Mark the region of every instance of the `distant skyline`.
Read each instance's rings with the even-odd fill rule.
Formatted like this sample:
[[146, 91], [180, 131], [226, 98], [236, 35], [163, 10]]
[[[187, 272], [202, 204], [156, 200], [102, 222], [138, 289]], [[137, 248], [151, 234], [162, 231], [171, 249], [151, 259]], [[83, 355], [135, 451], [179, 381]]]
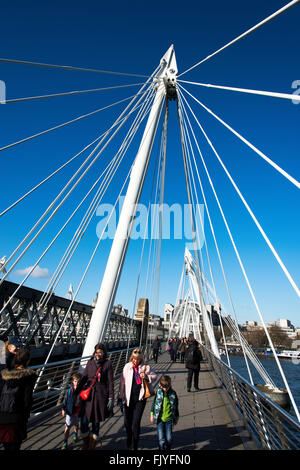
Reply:
[[[289, 2], [280, 0], [262, 2], [255, 0], [249, 4], [235, 0], [214, 3], [175, 0], [172, 4], [129, 2], [104, 3], [93, 0], [84, 3], [74, 0], [71, 9], [67, 2], [11, 2], [5, 0], [1, 6], [0, 58], [5, 58], [134, 74], [138, 76], [104, 74], [0, 62], [0, 102], [5, 91], [7, 100], [71, 91], [139, 84], [131, 87], [37, 100], [0, 104], [1, 212], [109, 128], [126, 106], [125, 102], [62, 128], [7, 149], [2, 148], [27, 137], [134, 95], [153, 71], [168, 48], [173, 43], [180, 74]], [[196, 103], [189, 95], [185, 94], [189, 104], [297, 285], [300, 277], [299, 254], [299, 190]], [[299, 95], [300, 77], [298, 56], [300, 7], [297, 5], [179, 78], [187, 81], [278, 92]], [[224, 171], [194, 121], [193, 127], [259, 306], [266, 322], [287, 317], [294, 326], [300, 326], [298, 297], [240, 200]], [[289, 174], [299, 181], [299, 138], [300, 104], [287, 100], [182, 84], [187, 90]], [[131, 240], [114, 304], [121, 304], [134, 315], [135, 295], [150, 298], [150, 312], [163, 316], [164, 303], [175, 304], [184, 260], [184, 248], [192, 240], [184, 231], [181, 239], [175, 236], [176, 223], [171, 212], [169, 237], [162, 240], [161, 250], [159, 300], [154, 296], [157, 291], [152, 266], [148, 273], [149, 238], [145, 244], [142, 271], [138, 278], [143, 242], [142, 236]], [[0, 257], [9, 256], [87, 156], [87, 152], [6, 214], [0, 217]], [[238, 322], [260, 321], [246, 284], [200, 158], [196, 156], [197, 164], [211, 214]], [[15, 267], [7, 279], [13, 282], [21, 281], [111, 159], [122, 142], [121, 138], [110, 146], [41, 235]], [[176, 105], [170, 101], [164, 202], [168, 208], [181, 207], [188, 203]], [[75, 291], [98, 240], [97, 228], [105, 214], [100, 206], [55, 291], [57, 295], [66, 296], [71, 283]], [[90, 197], [24, 284], [40, 290], [45, 289], [88, 205]], [[78, 301], [91, 304], [100, 286], [112, 239], [108, 236], [101, 244], [77, 297]], [[218, 297], [231, 316], [232, 311], [210, 228], [209, 220], [204, 210], [204, 228]], [[145, 123], [144, 122], [101, 204], [113, 205], [134, 159]], [[156, 140], [140, 203], [144, 208], [148, 207], [160, 136]], [[202, 251], [207, 277], [211, 284], [204, 245]], [[199, 189], [199, 204], [203, 206], [204, 200]], [[157, 302], [159, 311], [153, 311]]]

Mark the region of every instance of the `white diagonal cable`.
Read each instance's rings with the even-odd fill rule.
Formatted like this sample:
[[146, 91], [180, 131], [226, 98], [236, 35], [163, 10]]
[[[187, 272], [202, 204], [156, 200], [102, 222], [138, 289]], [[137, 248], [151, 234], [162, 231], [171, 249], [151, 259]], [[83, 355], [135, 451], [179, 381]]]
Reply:
[[[300, 421], [300, 415], [292, 393], [289, 386], [277, 355], [271, 338], [259, 307], [251, 285], [244, 267], [228, 224], [215, 189], [204, 161], [201, 154], [202, 161], [209, 180], [211, 186], [223, 219], [226, 228], [235, 252], [247, 285], [255, 306], [263, 326], [266, 335], [273, 353], [276, 362], [287, 390], [297, 417], [298, 421]], [[199, 122], [192, 111], [191, 111], [193, 115], [197, 122]]]
[[138, 95], [133, 95], [131, 96], [104, 107], [95, 110], [89, 113], [80, 116], [71, 120], [42, 131], [25, 138], [7, 145], [0, 148], [0, 152], [16, 146], [43, 135], [68, 125], [86, 118], [104, 110], [105, 110], [122, 103], [129, 100], [130, 99], [135, 97]]
[[300, 96], [298, 95], [285, 93], [275, 92], [264, 91], [251, 89], [246, 89], [234, 87], [225, 86], [209, 84], [196, 82], [192, 82], [183, 80], [178, 80], [178, 82], [183, 83], [206, 87], [211, 88], [222, 89], [230, 91], [235, 91], [243, 93], [254, 94], [266, 96], [271, 97], [300, 101]]
[[[51, 295], [54, 289], [58, 283], [80, 242], [97, 208], [97, 206], [104, 196], [105, 192], [122, 160], [140, 124], [149, 110], [149, 99], [144, 102], [148, 107], [144, 113], [142, 109], [132, 125], [118, 153], [105, 169], [107, 172], [105, 179], [101, 184], [77, 230], [72, 239], [66, 251], [50, 281], [46, 289], [47, 295], [46, 291], [40, 300], [39, 306], [45, 306]], [[96, 183], [99, 181], [103, 174], [102, 172]], [[137, 122], [139, 117], [141, 121]], [[114, 163], [115, 167], [112, 167]]]
[[56, 97], [66, 96], [73, 95], [78, 95], [80, 94], [96, 92], [110, 90], [123, 88], [137, 86], [144, 84], [142, 83], [134, 83], [136, 84], [131, 84], [115, 86], [98, 88], [81, 90], [77, 90], [66, 92], [56, 93], [36, 96], [7, 99], [5, 100], [5, 104], [20, 102], [37, 100], [42, 99], [46, 99]]
[[[79, 204], [62, 227], [58, 232], [50, 243], [36, 262], [31, 268], [23, 280], [0, 311], [0, 315], [6, 309], [10, 302], [15, 296], [28, 278], [37, 266], [40, 261], [45, 255], [49, 250], [61, 234], [72, 218], [81, 206], [88, 195], [86, 195]], [[45, 223], [26, 248], [12, 266], [8, 272], [10, 271], [31, 245], [33, 242], [44, 228], [47, 223], [51, 220], [53, 216], [64, 201], [69, 195], [74, 188], [69, 191], [69, 192], [64, 199]], [[104, 147], [94, 159], [89, 166], [81, 176], [75, 185], [76, 186], [85, 174], [88, 171], [105, 147]], [[116, 133], [117, 131], [115, 133], [105, 145], [106, 147], [110, 141]]]
[[0, 58], [0, 62], [7, 63], [27, 65], [33, 66], [44, 67], [54, 68], [61, 69], [76, 71], [80, 71], [97, 73], [106, 74], [117, 75], [121, 75], [135, 77], [143, 77], [147, 78], [147, 75], [136, 74], [119, 72], [110, 71], [95, 69], [80, 67], [63, 65], [59, 65], [29, 61], [21, 60], [14, 59]]
[[244, 137], [236, 131], [229, 125], [214, 113], [195, 97], [187, 90], [183, 86], [179, 85], [181, 89], [182, 89], [190, 96], [208, 112], [220, 122], [235, 135], [260, 156], [291, 182], [299, 189], [300, 187], [300, 183], [288, 173], [279, 166], [263, 153], [252, 144]]
[[299, 0], [293, 0], [286, 5], [269, 16], [234, 39], [216, 51], [200, 61], [193, 66], [186, 70], [182, 73], [177, 76], [179, 77], [185, 74], [206, 61], [225, 49], [230, 46], [257, 29], [273, 19], [284, 12], [288, 9], [294, 6], [298, 3], [299, 3]]
[[[143, 95], [142, 96], [135, 105], [134, 109], [130, 111], [127, 115], [125, 120], [120, 124], [115, 131], [86, 169], [64, 198], [56, 208], [52, 214], [44, 224], [43, 226], [35, 236], [26, 249], [27, 250], [39, 234], [65, 201], [91, 167], [103, 152], [109, 143], [126, 121], [130, 115], [142, 99]], [[61, 194], [65, 191], [67, 187], [74, 179], [103, 142], [104, 137], [97, 145], [81, 166], [76, 172], [71, 179], [51, 204], [19, 245], [10, 256], [6, 262], [6, 265], [24, 243], [28, 238], [41, 221], [51, 209], [59, 198]], [[105, 134], [105, 136], [109, 134], [116, 124], [118, 124], [125, 113], [133, 102], [135, 98], [132, 101], [121, 114], [114, 124]], [[13, 268], [26, 251], [24, 250], [23, 252], [11, 267], [5, 277], [7, 277], [8, 274]], [[5, 278], [0, 279], [0, 284], [1, 284]]]
[[242, 194], [229, 172], [209, 138], [205, 132], [199, 121], [195, 116], [191, 109], [189, 104], [187, 103], [196, 120], [197, 123], [204, 135], [206, 139], [213, 151], [235, 189], [246, 208], [254, 222], [270, 249], [283, 271], [299, 298], [300, 296], [300, 291], [296, 284], [285, 265], [278, 254], [270, 240], [261, 226]]

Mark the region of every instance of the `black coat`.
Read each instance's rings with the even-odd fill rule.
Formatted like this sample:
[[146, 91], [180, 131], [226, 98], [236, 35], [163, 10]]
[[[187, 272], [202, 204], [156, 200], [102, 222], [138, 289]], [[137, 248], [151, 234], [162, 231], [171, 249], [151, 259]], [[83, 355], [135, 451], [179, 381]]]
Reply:
[[197, 341], [193, 341], [187, 345], [187, 347], [185, 355], [185, 362], [186, 368], [196, 370], [194, 371], [199, 371], [200, 369], [200, 363], [202, 359], [202, 355], [201, 351], [198, 347], [198, 343]]
[[5, 369], [0, 372], [0, 425], [16, 424], [23, 428], [26, 436], [26, 427], [32, 405], [33, 395], [33, 390], [37, 377], [36, 373], [30, 369], [13, 369], [11, 370]]
[[[102, 365], [100, 382], [96, 380], [88, 399], [82, 402], [81, 416], [87, 418], [88, 422], [98, 422], [103, 421], [111, 415], [107, 410], [108, 398], [114, 398], [114, 393], [113, 370], [112, 364], [110, 360], [105, 360]], [[80, 383], [80, 390], [83, 388], [88, 388], [92, 383], [98, 368], [96, 361], [92, 358], [88, 362], [84, 371], [82, 379]]]

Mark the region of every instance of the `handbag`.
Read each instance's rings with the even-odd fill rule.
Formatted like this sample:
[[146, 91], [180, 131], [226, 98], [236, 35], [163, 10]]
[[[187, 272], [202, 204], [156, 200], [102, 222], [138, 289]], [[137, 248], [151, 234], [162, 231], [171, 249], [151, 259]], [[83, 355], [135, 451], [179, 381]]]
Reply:
[[99, 367], [94, 378], [92, 383], [91, 386], [86, 389], [85, 389], [80, 392], [80, 398], [83, 400], [87, 400], [89, 397], [91, 391], [95, 383], [98, 373], [101, 368], [102, 367]]
[[[148, 380], [144, 378], [143, 380], [144, 390], [145, 390], [143, 399], [146, 399], [154, 395], [155, 395], [155, 393], [152, 386]], [[144, 370], [144, 372], [146, 368], [145, 366]]]

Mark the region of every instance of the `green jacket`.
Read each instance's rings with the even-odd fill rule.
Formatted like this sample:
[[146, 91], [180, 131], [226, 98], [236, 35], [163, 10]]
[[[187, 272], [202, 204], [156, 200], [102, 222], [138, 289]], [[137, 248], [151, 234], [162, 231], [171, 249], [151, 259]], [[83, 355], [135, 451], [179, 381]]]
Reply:
[[[154, 421], [156, 422], [160, 421], [161, 416], [163, 411], [163, 407], [164, 393], [161, 387], [160, 385], [156, 393], [152, 404], [151, 413], [154, 417]], [[178, 417], [179, 417], [178, 404], [178, 398], [176, 392], [171, 388], [170, 388], [167, 393], [168, 398], [170, 403], [171, 409], [172, 418], [172, 422], [177, 421]]]

